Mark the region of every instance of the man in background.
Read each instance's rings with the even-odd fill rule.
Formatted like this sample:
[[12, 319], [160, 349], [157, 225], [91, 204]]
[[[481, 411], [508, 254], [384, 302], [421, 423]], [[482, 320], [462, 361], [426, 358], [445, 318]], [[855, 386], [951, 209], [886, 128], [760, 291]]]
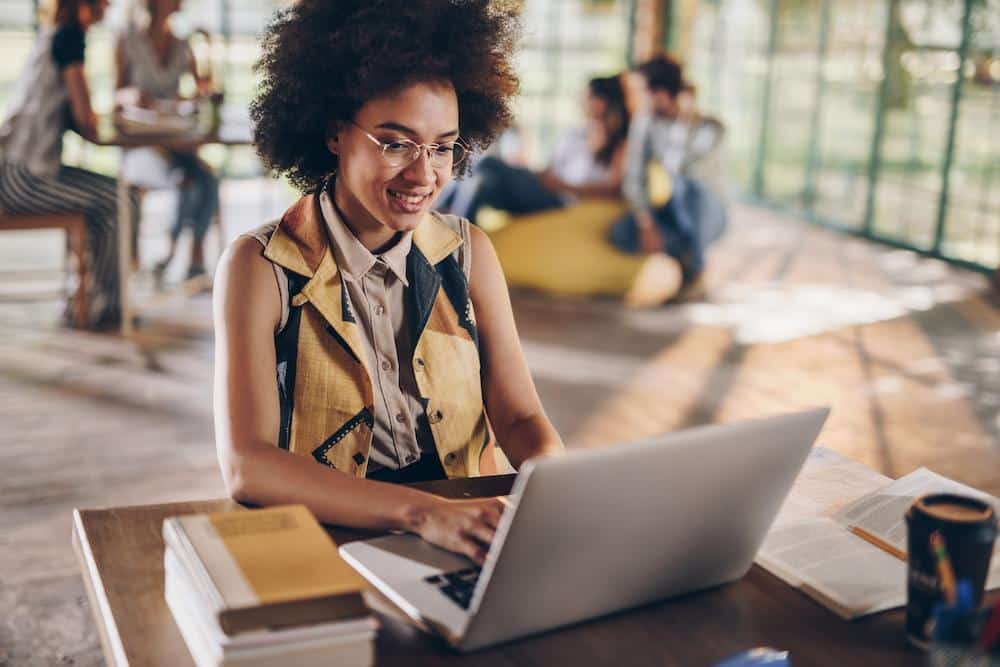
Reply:
[[[712, 156], [717, 157], [725, 129], [717, 120], [702, 116], [695, 109], [693, 87], [686, 83], [679, 63], [668, 56], [660, 55], [639, 65], [634, 71], [632, 81], [637, 107], [628, 136], [623, 189], [631, 214], [611, 231], [611, 240], [617, 247], [630, 252], [665, 252], [679, 260], [683, 274], [682, 295], [689, 295], [699, 285], [704, 265], [704, 247], [719, 236], [726, 223], [725, 207], [718, 179], [710, 177], [705, 169]], [[650, 162], [665, 170], [670, 180], [670, 196], [666, 204], [657, 206], [651, 200], [649, 178]]]

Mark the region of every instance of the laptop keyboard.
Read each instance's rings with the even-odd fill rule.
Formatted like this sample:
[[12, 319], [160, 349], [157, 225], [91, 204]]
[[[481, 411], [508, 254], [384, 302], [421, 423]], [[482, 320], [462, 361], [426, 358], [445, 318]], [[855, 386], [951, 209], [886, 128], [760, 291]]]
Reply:
[[426, 577], [425, 581], [433, 585], [462, 608], [468, 610], [475, 587], [481, 571], [477, 566], [457, 571]]

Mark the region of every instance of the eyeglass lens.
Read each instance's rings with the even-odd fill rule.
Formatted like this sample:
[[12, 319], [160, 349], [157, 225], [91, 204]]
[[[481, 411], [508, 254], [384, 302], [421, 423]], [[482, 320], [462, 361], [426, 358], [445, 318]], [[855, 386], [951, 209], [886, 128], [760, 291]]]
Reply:
[[431, 165], [437, 168], [448, 168], [460, 163], [465, 159], [467, 151], [461, 143], [455, 142], [440, 144], [421, 145], [409, 140], [398, 140], [382, 144], [383, 157], [390, 166], [399, 167], [419, 159], [421, 151], [425, 150], [429, 153]]

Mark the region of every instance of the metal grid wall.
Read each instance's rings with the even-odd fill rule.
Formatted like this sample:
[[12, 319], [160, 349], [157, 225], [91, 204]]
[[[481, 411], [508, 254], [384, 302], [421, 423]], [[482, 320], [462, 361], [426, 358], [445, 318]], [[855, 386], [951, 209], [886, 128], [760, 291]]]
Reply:
[[1000, 0], [701, 0], [689, 3], [676, 2], [672, 24], [689, 26], [687, 60], [702, 105], [728, 123], [735, 181], [749, 197], [803, 214], [810, 219], [976, 268], [993, 269], [1000, 261]]
[[521, 77], [521, 94], [517, 104], [517, 123], [529, 143], [524, 152], [532, 163], [541, 164], [549, 154], [553, 143], [560, 132], [581, 122], [582, 95], [590, 77], [610, 75], [621, 71], [626, 65], [627, 44], [629, 40], [628, 21], [633, 0], [524, 0], [522, 12], [523, 38], [518, 57], [518, 70]]

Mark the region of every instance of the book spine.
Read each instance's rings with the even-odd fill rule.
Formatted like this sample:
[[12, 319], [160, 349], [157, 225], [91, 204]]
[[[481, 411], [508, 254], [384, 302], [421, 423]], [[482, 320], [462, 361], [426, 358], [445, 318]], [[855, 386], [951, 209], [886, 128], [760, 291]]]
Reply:
[[180, 557], [172, 546], [167, 546], [164, 558], [164, 580], [165, 590], [172, 589], [184, 603], [184, 607], [197, 622], [205, 634], [211, 638], [212, 643], [223, 645], [227, 638], [219, 625], [217, 614], [205, 605], [204, 595], [199, 592], [197, 584], [192, 579], [187, 568], [183, 564]]
[[213, 602], [217, 603], [220, 614], [220, 622], [223, 622], [221, 615], [232, 610], [257, 606], [262, 602], [232, 552], [213, 524], [210, 515], [189, 515], [178, 518], [179, 527], [183, 530], [183, 536], [192, 549], [198, 563], [212, 584]]
[[225, 598], [214, 580], [201, 555], [188, 534], [182, 517], [175, 517], [164, 520], [164, 538], [166, 543], [174, 549], [174, 553], [179, 556], [178, 560], [188, 573], [217, 618], [226, 608]]

